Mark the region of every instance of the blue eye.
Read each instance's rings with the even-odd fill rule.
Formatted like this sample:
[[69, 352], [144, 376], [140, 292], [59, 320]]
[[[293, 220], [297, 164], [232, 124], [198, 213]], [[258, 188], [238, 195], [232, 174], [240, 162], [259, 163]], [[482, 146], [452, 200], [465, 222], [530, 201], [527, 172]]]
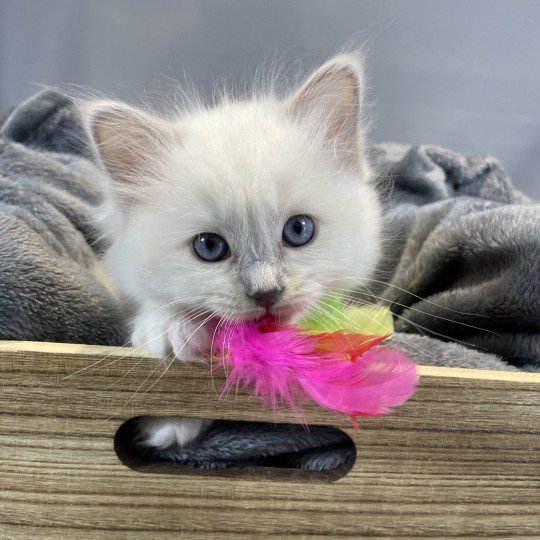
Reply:
[[311, 241], [315, 232], [315, 224], [312, 218], [306, 215], [297, 215], [288, 219], [283, 230], [282, 237], [285, 243], [292, 247], [299, 247], [305, 245]]
[[209, 262], [217, 262], [222, 260], [229, 255], [229, 247], [226, 241], [219, 235], [212, 233], [200, 233], [193, 241], [193, 250], [198, 257], [204, 261]]

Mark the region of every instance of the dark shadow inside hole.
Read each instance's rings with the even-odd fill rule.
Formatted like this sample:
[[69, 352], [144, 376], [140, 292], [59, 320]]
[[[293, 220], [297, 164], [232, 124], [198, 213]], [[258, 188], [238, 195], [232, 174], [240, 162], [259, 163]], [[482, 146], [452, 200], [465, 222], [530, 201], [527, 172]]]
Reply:
[[346, 475], [352, 467], [356, 458], [356, 450], [353, 442], [347, 434], [335, 427], [316, 425], [307, 427], [299, 424], [279, 424], [259, 422], [216, 420], [191, 443], [183, 447], [173, 447], [160, 450], [141, 445], [137, 425], [139, 418], [131, 418], [120, 427], [115, 436], [115, 449], [120, 460], [131, 469], [141, 472], [176, 474], [191, 474], [276, 480], [299, 481], [332, 482]]

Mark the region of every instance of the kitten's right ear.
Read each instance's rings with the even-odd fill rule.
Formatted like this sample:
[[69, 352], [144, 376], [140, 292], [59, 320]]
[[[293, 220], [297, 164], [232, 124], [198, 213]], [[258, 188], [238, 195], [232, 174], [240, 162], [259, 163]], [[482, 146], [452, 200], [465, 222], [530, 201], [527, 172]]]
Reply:
[[167, 123], [144, 112], [125, 104], [109, 101], [96, 101], [88, 103], [85, 107], [87, 123], [89, 131], [99, 156], [110, 177], [122, 191], [132, 191], [146, 183], [156, 169], [161, 153], [175, 140], [172, 131]]

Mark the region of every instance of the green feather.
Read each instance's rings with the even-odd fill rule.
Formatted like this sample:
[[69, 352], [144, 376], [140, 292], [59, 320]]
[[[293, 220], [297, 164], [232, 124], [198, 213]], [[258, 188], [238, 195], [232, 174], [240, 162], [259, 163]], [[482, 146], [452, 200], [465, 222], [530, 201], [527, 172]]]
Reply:
[[392, 315], [388, 307], [376, 305], [363, 305], [357, 306], [345, 305], [339, 295], [332, 295], [324, 298], [313, 311], [299, 322], [298, 326], [311, 334], [326, 333], [341, 331], [370, 335], [388, 335], [393, 333], [394, 329]]

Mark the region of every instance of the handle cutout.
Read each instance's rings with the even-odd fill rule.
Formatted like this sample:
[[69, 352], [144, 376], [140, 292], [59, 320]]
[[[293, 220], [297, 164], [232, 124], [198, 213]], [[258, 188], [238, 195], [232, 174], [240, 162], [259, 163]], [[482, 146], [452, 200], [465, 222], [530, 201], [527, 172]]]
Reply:
[[117, 455], [124, 464], [135, 471], [146, 473], [213, 476], [294, 482], [308, 482], [329, 483], [343, 477], [350, 471], [356, 459], [356, 449], [352, 439], [345, 433], [336, 427], [316, 425], [307, 427], [299, 424], [278, 424], [263, 422], [216, 420], [193, 441], [183, 447], [171, 447], [160, 450], [142, 444], [138, 423], [143, 417], [136, 417], [125, 422], [117, 431], [114, 442]]

